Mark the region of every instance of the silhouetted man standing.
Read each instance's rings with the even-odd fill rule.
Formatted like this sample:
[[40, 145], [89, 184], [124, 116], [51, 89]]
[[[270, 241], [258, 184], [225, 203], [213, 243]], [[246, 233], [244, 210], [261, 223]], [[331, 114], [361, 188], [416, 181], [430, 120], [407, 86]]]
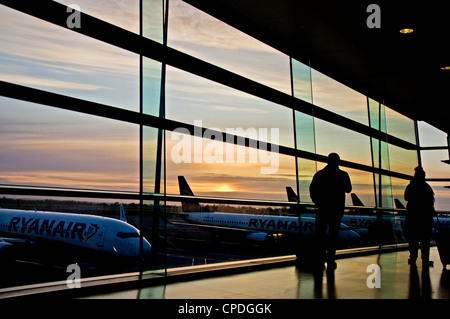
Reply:
[[433, 216], [436, 215], [434, 207], [434, 193], [429, 184], [425, 182], [425, 177], [426, 175], [422, 167], [419, 166], [415, 168], [415, 175], [408, 185], [405, 190], [404, 197], [407, 202], [406, 227], [406, 236], [409, 242], [410, 258], [408, 262], [412, 265], [415, 265], [418, 254], [419, 242], [421, 249], [421, 255], [423, 266], [427, 267], [434, 265], [429, 260], [430, 241], [432, 232], [433, 222]]
[[[345, 193], [350, 193], [352, 189], [351, 181], [348, 174], [339, 168], [340, 156], [335, 153], [328, 154], [328, 165], [324, 168], [315, 174], [310, 185], [310, 195], [318, 209], [315, 226], [315, 237], [316, 241], [319, 266], [323, 269], [325, 260], [327, 263], [327, 270], [334, 270], [336, 267], [335, 256], [339, 227], [344, 213], [345, 203]], [[328, 241], [325, 240], [325, 233], [328, 225]]]

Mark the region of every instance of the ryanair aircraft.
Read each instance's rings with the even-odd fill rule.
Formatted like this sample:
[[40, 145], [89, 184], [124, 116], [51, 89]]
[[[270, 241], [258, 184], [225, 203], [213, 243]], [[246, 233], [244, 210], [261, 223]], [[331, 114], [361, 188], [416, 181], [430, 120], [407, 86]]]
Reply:
[[[359, 227], [363, 228], [370, 229], [375, 227], [377, 222], [377, 218], [375, 214], [369, 215], [344, 215], [342, 222], [351, 227]], [[382, 215], [381, 219], [383, 225], [390, 225], [394, 224], [397, 229], [405, 229], [405, 216], [401, 215]], [[447, 218], [448, 212], [437, 213], [442, 217], [433, 217], [434, 225], [433, 234], [436, 229], [450, 228], [450, 218]], [[363, 207], [365, 206], [356, 194], [352, 193], [351, 195], [354, 207]], [[394, 204], [397, 209], [406, 209], [405, 207], [398, 198], [394, 198]]]
[[[0, 255], [20, 244], [38, 242], [43, 243], [57, 243], [67, 245], [68, 249], [71, 247], [84, 248], [97, 253], [101, 252], [113, 256], [135, 258], [139, 257], [140, 249], [140, 234], [138, 229], [127, 223], [124, 211], [121, 204], [120, 220], [93, 215], [81, 214], [4, 209], [0, 209], [0, 237], [0, 251]], [[146, 256], [151, 250], [151, 244], [143, 237], [143, 251]]]
[[[314, 235], [315, 222], [315, 218], [311, 217], [302, 217], [300, 218], [292, 216], [268, 216], [249, 214], [221, 213], [217, 212], [201, 212], [201, 208], [197, 201], [182, 202], [182, 210], [181, 217], [188, 222], [193, 223], [201, 227], [207, 227], [211, 229], [224, 230], [232, 230], [242, 232], [249, 241], [264, 242], [269, 239], [275, 234], [291, 234]], [[359, 235], [344, 224], [341, 224], [338, 236], [340, 241], [351, 241], [359, 239]], [[180, 195], [195, 196], [183, 176], [178, 176]]]

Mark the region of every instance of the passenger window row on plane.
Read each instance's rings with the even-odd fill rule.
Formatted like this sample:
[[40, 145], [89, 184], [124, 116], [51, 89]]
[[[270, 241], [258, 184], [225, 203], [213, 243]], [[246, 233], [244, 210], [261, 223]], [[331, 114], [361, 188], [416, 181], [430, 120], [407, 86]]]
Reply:
[[244, 222], [238, 221], [220, 220], [211, 220], [211, 222], [216, 223], [222, 223], [238, 225], [244, 225], [248, 223]]

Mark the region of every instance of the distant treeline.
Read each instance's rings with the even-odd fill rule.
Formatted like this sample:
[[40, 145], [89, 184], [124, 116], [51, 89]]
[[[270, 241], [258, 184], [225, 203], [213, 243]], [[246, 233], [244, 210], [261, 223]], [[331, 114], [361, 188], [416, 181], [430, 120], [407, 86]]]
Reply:
[[[31, 210], [88, 214], [108, 216], [119, 216], [120, 202], [110, 203], [94, 202], [70, 200], [40, 199], [19, 199], [4, 197], [0, 197], [0, 208]], [[219, 212], [253, 214], [280, 215], [280, 210], [283, 215], [289, 214], [289, 208], [285, 207], [281, 208], [242, 206], [237, 206], [218, 204], [211, 205], [202, 205], [202, 212]], [[139, 204], [135, 203], [123, 204], [127, 216], [138, 216], [139, 210]], [[169, 214], [177, 213], [181, 212], [181, 206], [167, 205], [164, 211]], [[156, 210], [153, 204], [144, 204], [145, 214], [150, 214]], [[163, 207], [159, 208], [163, 211]]]

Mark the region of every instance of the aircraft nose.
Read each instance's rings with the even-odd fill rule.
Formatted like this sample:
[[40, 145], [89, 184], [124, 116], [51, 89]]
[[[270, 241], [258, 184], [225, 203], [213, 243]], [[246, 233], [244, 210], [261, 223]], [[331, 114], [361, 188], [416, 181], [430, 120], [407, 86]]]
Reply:
[[340, 230], [339, 233], [339, 240], [346, 241], [351, 241], [356, 240], [360, 238], [360, 235], [354, 231], [352, 230]]
[[143, 252], [144, 256], [146, 256], [150, 254], [151, 252], [151, 245], [144, 237], [143, 239]]

